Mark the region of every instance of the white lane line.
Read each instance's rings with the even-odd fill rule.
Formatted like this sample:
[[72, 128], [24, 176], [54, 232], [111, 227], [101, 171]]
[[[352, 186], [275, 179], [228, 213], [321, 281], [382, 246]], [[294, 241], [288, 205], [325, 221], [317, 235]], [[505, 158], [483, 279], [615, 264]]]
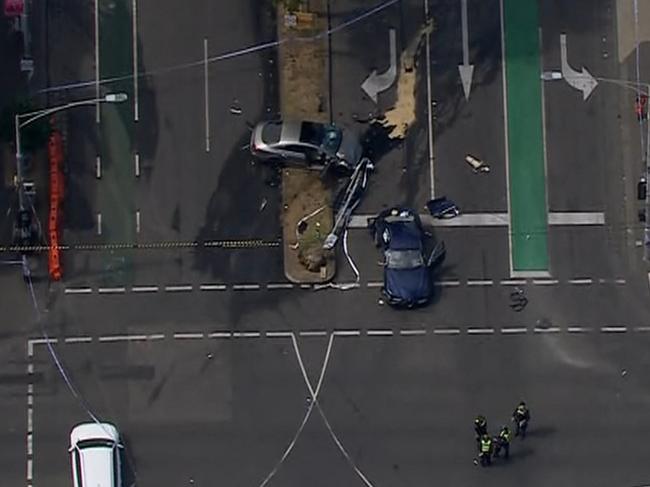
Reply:
[[188, 292], [193, 290], [193, 286], [191, 285], [166, 285], [163, 289], [167, 292]]
[[578, 285], [588, 285], [593, 283], [593, 279], [589, 278], [577, 278], [575, 279], [570, 279], [567, 281], [571, 284]]
[[360, 330], [335, 330], [332, 334], [339, 336], [347, 336], [345, 337], [352, 336], [360, 336]]
[[134, 120], [139, 122], [139, 84], [138, 61], [138, 46], [137, 48], [138, 40], [137, 17], [137, 0], [132, 0], [132, 30], [133, 68], [134, 94]]
[[600, 212], [554, 212], [552, 213], [548, 212], [548, 221], [549, 225], [572, 225], [570, 226], [579, 225], [603, 225], [605, 222], [605, 218], [604, 213]]
[[267, 283], [266, 288], [270, 290], [283, 289], [293, 289], [294, 285], [295, 284], [289, 283]]
[[100, 70], [99, 43], [99, 0], [94, 0], [94, 33], [95, 69], [95, 97], [97, 101], [96, 105], [96, 123], [99, 124], [100, 122]]
[[379, 288], [383, 287], [383, 282], [377, 281], [371, 281], [366, 283], [367, 288]]
[[64, 292], [64, 294], [91, 294], [93, 290], [89, 287], [84, 287], [82, 288], [66, 288]]
[[599, 330], [604, 333], [623, 333], [627, 332], [627, 327], [623, 326], [604, 326]]
[[267, 338], [284, 338], [293, 336], [293, 333], [289, 331], [268, 331], [264, 333]]
[[203, 339], [204, 337], [204, 333], [193, 333], [189, 332], [187, 333], [183, 332], [173, 333], [173, 338], [176, 339]]
[[533, 279], [533, 281], [532, 281], [534, 285], [556, 285], [560, 282], [556, 279]]
[[101, 159], [100, 155], [97, 155], [96, 158], [96, 177], [97, 179], [101, 179], [102, 174]]
[[133, 286], [131, 289], [132, 292], [139, 293], [154, 292], [158, 292], [159, 290], [159, 286]]
[[626, 280], [621, 278], [617, 278], [616, 280], [615, 278], [615, 283], [621, 285], [626, 284]]
[[262, 335], [261, 334], [260, 332], [232, 332], [232, 337], [235, 338], [258, 338]]
[[634, 328], [634, 331], [639, 332], [650, 332], [650, 326], [639, 326]]
[[303, 289], [311, 289], [312, 287], [312, 285], [310, 284], [300, 284], [300, 288]]
[[105, 336], [100, 336], [98, 339], [99, 342], [112, 342], [133, 341], [143, 341], [148, 339], [147, 335], [107, 335]]
[[223, 284], [201, 284], [200, 286], [200, 290], [204, 291], [221, 290], [226, 290], [227, 286]]
[[505, 328], [501, 328], [500, 332], [503, 334], [523, 334], [527, 333], [528, 329], [525, 327], [503, 327]]
[[102, 217], [101, 212], [98, 212], [96, 217], [97, 227], [97, 235], [101, 235], [102, 233]]
[[535, 327], [534, 329], [534, 333], [556, 333], [560, 332], [560, 328], [558, 327]]
[[439, 329], [434, 329], [433, 332], [434, 335], [459, 335], [460, 333], [460, 329], [458, 328], [443, 328]]
[[[429, 165], [430, 173], [430, 198], [433, 199], [435, 194], [434, 152], [433, 118], [432, 109], [432, 89], [430, 51], [430, 33], [428, 30], [425, 34], [426, 76], [427, 74], [427, 100], [428, 144]], [[429, 8], [428, 4], [429, 0], [424, 0], [424, 14], [425, 22], [433, 21], [429, 17]]]
[[591, 327], [572, 326], [568, 326], [570, 327], [567, 327], [567, 332], [570, 333], [587, 333], [591, 331]]
[[33, 363], [30, 362], [28, 365], [28, 374], [32, 375], [34, 371], [34, 367]]
[[33, 461], [31, 458], [27, 460], [27, 481], [30, 482], [32, 481], [33, 477]]
[[[300, 425], [280, 458], [261, 483], [259, 487], [265, 487], [268, 483], [275, 475], [293, 449], [305, 426], [312, 412], [313, 408], [316, 403], [322, 382], [329, 357], [333, 336], [330, 339], [317, 386], [314, 392], [310, 382], [307, 380], [308, 387], [312, 395], [306, 412]], [[295, 335], [292, 335], [291, 338], [298, 362], [306, 378], [306, 374]]]
[[469, 328], [466, 330], [467, 334], [492, 334], [495, 332], [494, 328]]
[[135, 218], [136, 222], [136, 233], [138, 234], [140, 233], [141, 225], [140, 210], [136, 210]]
[[258, 284], [234, 284], [232, 287], [233, 290], [258, 290], [260, 289], [260, 285]]
[[147, 335], [147, 340], [151, 340], [152, 341], [157, 340], [161, 340], [165, 339], [165, 334], [149, 334], [151, 335]]
[[387, 329], [370, 329], [366, 331], [367, 336], [393, 336], [393, 330]]
[[135, 176], [138, 177], [140, 176], [140, 157], [139, 153], [136, 152], [134, 156], [134, 168]]
[[98, 293], [103, 294], [121, 294], [126, 292], [126, 288], [124, 287], [110, 287], [104, 288], [100, 287], [98, 290]]
[[208, 39], [204, 37], [204, 50], [204, 94], [205, 126], [205, 151], [210, 153], [210, 130], [209, 107], [209, 94], [208, 71]]
[[27, 427], [27, 433], [29, 434], [33, 433], [33, 394], [28, 394], [28, 404], [30, 407], [28, 408]]
[[230, 338], [232, 337], [232, 333], [230, 332], [214, 332], [208, 334], [208, 338]]
[[36, 339], [32, 339], [28, 342], [34, 345], [49, 344], [55, 344], [59, 343], [57, 338], [34, 338]]
[[299, 336], [304, 337], [321, 337], [326, 336], [328, 335], [327, 331], [323, 330], [309, 330], [305, 331], [301, 331], [299, 332]]
[[506, 172], [505, 174], [507, 205], [508, 246], [509, 268], [511, 278], [514, 270], [513, 261], [512, 227], [511, 216], [512, 209], [511, 205], [510, 184], [509, 143], [509, 138], [507, 118], [508, 111], [507, 92], [506, 54], [504, 25], [504, 0], [499, 0], [500, 18], [501, 63], [502, 91], [504, 138], [504, 151]]
[[482, 280], [474, 279], [472, 280], [468, 279], [467, 284], [469, 286], [491, 286], [494, 284], [493, 280]]
[[84, 336], [80, 337], [68, 337], [64, 339], [65, 344], [66, 343], [89, 343], [93, 341], [92, 337], [88, 336]]
[[426, 335], [427, 332], [426, 329], [403, 329], [398, 333], [403, 336], [421, 336]]
[[[28, 456], [32, 456], [33, 454], [33, 434], [30, 432], [28, 432], [27, 437], [27, 452]], [[32, 408], [28, 409], [28, 414], [31, 418], [32, 414]]]
[[460, 284], [461, 284], [459, 280], [445, 280], [443, 281], [436, 281], [435, 280], [434, 285], [442, 287], [453, 287], [460, 286]]
[[526, 285], [526, 282], [527, 283], [525, 279], [504, 279], [500, 281], [500, 284], [506, 286], [513, 286], [511, 285], [519, 286]]

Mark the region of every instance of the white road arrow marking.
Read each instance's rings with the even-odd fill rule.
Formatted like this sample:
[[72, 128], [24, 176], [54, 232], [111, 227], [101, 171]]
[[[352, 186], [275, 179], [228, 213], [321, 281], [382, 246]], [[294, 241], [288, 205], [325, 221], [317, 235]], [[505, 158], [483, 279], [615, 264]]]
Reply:
[[567, 58], [567, 45], [566, 34], [560, 34], [561, 50], [561, 62], [562, 76], [570, 86], [583, 92], [583, 100], [586, 100], [599, 83], [584, 66], [581, 73], [573, 69], [569, 64]]
[[363, 90], [372, 100], [376, 105], [377, 101], [377, 94], [389, 88], [395, 81], [397, 73], [397, 61], [396, 38], [396, 34], [395, 29], [389, 29], [390, 53], [390, 67], [384, 72], [380, 74], [375, 70], [368, 76], [361, 86]]
[[463, 64], [458, 66], [459, 72], [461, 79], [466, 100], [468, 99], [470, 94], [473, 74], [474, 65], [469, 64], [469, 50], [468, 27], [468, 21], [467, 0], [461, 0], [461, 14], [462, 36], [463, 60]]

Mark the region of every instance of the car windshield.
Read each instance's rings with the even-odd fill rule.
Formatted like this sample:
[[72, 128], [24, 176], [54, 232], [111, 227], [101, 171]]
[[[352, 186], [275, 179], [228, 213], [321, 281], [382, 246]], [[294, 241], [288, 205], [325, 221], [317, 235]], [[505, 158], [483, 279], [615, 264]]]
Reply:
[[78, 441], [77, 446], [79, 449], [96, 448], [112, 448], [116, 445], [113, 441], [106, 439], [91, 439], [87, 440]]
[[341, 143], [342, 133], [341, 129], [332, 124], [324, 125], [324, 124], [309, 122], [303, 122], [301, 128], [300, 137], [300, 141], [306, 143], [316, 146], [321, 146], [328, 152], [334, 153], [338, 150]]
[[386, 256], [386, 264], [389, 269], [394, 269], [398, 270], [418, 268], [424, 265], [423, 257], [419, 250], [386, 250], [385, 254]]

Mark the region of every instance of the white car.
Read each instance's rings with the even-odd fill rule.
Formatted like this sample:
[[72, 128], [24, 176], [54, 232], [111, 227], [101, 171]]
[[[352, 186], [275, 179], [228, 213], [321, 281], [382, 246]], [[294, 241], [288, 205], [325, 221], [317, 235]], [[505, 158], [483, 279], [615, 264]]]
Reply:
[[72, 466], [73, 483], [74, 487], [122, 487], [121, 475], [119, 434], [115, 426], [108, 423], [97, 423], [93, 422], [78, 425], [74, 427], [70, 435], [70, 450]]

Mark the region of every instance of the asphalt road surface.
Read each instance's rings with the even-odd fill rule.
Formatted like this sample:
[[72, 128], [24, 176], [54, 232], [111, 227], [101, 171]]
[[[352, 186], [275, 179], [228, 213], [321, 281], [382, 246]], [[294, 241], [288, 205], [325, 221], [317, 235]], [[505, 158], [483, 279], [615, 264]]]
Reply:
[[[270, 49], [207, 64], [205, 59], [276, 38], [271, 2], [195, 2], [191, 9], [169, 1], [120, 1], [94, 6], [85, 2], [49, 2], [39, 14], [48, 21], [47, 35], [40, 41], [48, 75], [35, 77], [34, 91], [52, 87], [43, 97], [48, 104], [95, 95], [97, 77], [120, 77], [118, 82], [100, 83], [101, 90], [125, 89], [130, 100], [118, 109], [88, 107], [67, 117], [68, 177], [64, 242], [87, 247], [64, 251], [64, 281], [50, 284], [37, 265], [32, 290], [10, 252], [2, 252], [0, 307], [4, 312], [0, 340], [4, 369], [0, 377], [0, 410], [6, 420], [0, 431], [0, 477], [5, 485], [70, 486], [69, 431], [94, 416], [115, 423], [124, 438], [125, 486], [193, 486], [356, 485], [369, 487], [430, 485], [641, 486], [650, 482], [644, 443], [648, 436], [648, 343], [650, 332], [647, 265], [641, 260], [635, 182], [639, 172], [639, 125], [633, 113], [634, 91], [603, 79], [629, 79], [634, 72], [634, 54], [620, 62], [616, 56], [616, 1], [538, 2], [540, 71], [560, 70], [560, 34], [567, 34], [569, 63], [576, 71], [586, 67], [600, 82], [587, 101], [564, 80], [541, 82], [546, 216], [574, 214], [573, 224], [544, 225], [549, 265], [544, 275], [522, 277], [513, 272], [510, 186], [500, 1], [468, 0], [469, 60], [475, 66], [470, 95], [465, 98], [458, 69], [463, 59], [461, 0], [403, 0], [332, 35], [332, 120], [361, 132], [377, 166], [358, 214], [371, 214], [399, 202], [421, 209], [432, 194], [452, 197], [480, 225], [431, 227], [434, 238], [446, 241], [447, 259], [434, 277], [436, 293], [430, 307], [397, 311], [382, 303], [380, 256], [365, 229], [350, 229], [347, 246], [359, 278], [341, 251], [333, 288], [291, 284], [283, 275], [278, 189], [266, 168], [252, 162], [247, 152], [248, 124], [278, 115], [275, 51]], [[399, 55], [423, 25], [427, 11], [436, 27], [418, 51], [415, 93], [417, 119], [400, 141], [366, 121], [387, 112], [397, 99], [397, 81], [372, 102], [359, 87], [371, 71], [388, 68], [388, 31], [395, 28]], [[474, 465], [473, 417], [484, 413], [494, 433], [522, 398], [531, 405], [530, 437], [514, 440], [511, 460], [486, 469]], [[330, 0], [331, 25], [335, 27], [378, 4], [363, 0]], [[475, 174], [463, 159], [468, 152], [482, 158], [491, 166], [490, 174]], [[156, 248], [133, 250], [114, 245], [134, 241]], [[598, 216], [600, 223], [585, 225], [580, 215]], [[223, 249], [223, 241], [240, 243]]]

